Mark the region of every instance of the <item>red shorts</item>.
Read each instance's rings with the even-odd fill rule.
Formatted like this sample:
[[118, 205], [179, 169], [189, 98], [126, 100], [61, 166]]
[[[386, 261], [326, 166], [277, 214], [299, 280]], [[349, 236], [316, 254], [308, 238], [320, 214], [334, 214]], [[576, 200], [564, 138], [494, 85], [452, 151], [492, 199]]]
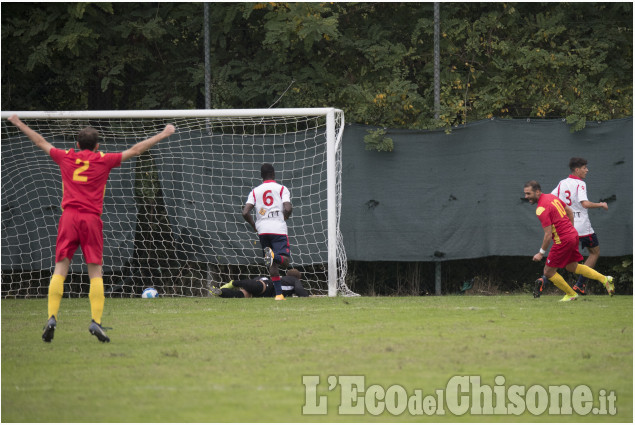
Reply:
[[86, 263], [102, 264], [103, 248], [103, 223], [100, 216], [94, 213], [86, 213], [80, 212], [74, 209], [67, 208], [63, 212], [59, 222], [56, 246], [56, 262], [59, 262], [65, 258], [72, 260], [74, 254], [78, 247], [81, 246]]
[[578, 246], [578, 237], [566, 239], [561, 239], [561, 244], [553, 244], [547, 258], [546, 265], [555, 268], [564, 268], [569, 264], [573, 262], [577, 263], [583, 260], [585, 258], [579, 253]]

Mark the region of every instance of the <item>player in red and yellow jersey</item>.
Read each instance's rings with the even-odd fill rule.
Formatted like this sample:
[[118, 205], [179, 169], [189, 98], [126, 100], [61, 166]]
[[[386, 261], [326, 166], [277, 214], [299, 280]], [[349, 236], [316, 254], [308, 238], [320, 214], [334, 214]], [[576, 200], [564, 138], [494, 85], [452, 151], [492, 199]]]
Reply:
[[161, 140], [174, 133], [174, 126], [168, 124], [163, 131], [152, 137], [136, 144], [124, 152], [106, 154], [99, 152], [98, 131], [89, 126], [79, 132], [77, 143], [78, 150], [71, 149], [67, 151], [56, 148], [19, 119], [15, 114], [7, 119], [24, 133], [59, 165], [62, 177], [63, 191], [62, 207], [63, 211], [58, 228], [55, 267], [49, 286], [48, 301], [48, 319], [42, 337], [45, 342], [52, 342], [57, 323], [57, 317], [63, 292], [64, 282], [69, 270], [71, 260], [77, 248], [81, 246], [88, 269], [90, 284], [89, 296], [92, 320], [88, 330], [102, 342], [111, 341], [100, 326], [105, 302], [102, 274], [103, 234], [103, 223], [101, 218], [105, 189], [109, 174], [112, 169], [120, 166], [122, 162], [142, 153], [149, 149]]
[[552, 240], [554, 245], [548, 255], [544, 270], [544, 275], [567, 295], [560, 301], [569, 301], [577, 299], [578, 295], [566, 282], [557, 271], [558, 268], [564, 268], [569, 271], [603, 283], [610, 295], [614, 294], [613, 277], [602, 275], [590, 267], [577, 263], [583, 260], [583, 256], [578, 251], [578, 234], [573, 225], [574, 220], [573, 211], [557, 197], [551, 194], [543, 194], [539, 183], [533, 180], [526, 183], [524, 187], [525, 198], [532, 204], [537, 204], [536, 212], [544, 231], [544, 235], [540, 251], [533, 257], [533, 261], [541, 261]]

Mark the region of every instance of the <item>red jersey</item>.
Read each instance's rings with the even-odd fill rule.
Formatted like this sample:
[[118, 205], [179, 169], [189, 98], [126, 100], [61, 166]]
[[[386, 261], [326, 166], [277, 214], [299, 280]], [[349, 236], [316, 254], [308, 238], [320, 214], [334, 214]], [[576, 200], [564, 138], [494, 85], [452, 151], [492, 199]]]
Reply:
[[76, 152], [73, 148], [67, 151], [60, 149], [52, 148], [49, 153], [53, 160], [59, 165], [62, 177], [63, 189], [62, 209], [73, 208], [81, 212], [87, 212], [101, 215], [103, 210], [103, 203], [106, 184], [111, 169], [121, 165], [122, 153], [113, 153], [105, 154], [101, 152], [95, 152], [88, 150], [83, 150]]
[[542, 193], [537, 203], [536, 213], [543, 227], [551, 226], [552, 232], [552, 238], [555, 244], [561, 244], [561, 240], [567, 240], [573, 238], [578, 238], [578, 234], [568, 217], [567, 217], [564, 203], [555, 195]]

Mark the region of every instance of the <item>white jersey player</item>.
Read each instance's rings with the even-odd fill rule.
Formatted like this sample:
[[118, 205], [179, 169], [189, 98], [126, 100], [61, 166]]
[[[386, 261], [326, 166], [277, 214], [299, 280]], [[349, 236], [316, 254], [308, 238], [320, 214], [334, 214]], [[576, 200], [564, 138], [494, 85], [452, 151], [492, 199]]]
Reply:
[[588, 201], [586, 185], [583, 179], [571, 173], [567, 178], [560, 181], [558, 185], [551, 193], [559, 198], [574, 211], [574, 226], [580, 238], [588, 236], [594, 233], [589, 217], [587, 209], [582, 206], [582, 202]]
[[285, 202], [290, 202], [290, 193], [288, 189], [273, 180], [265, 180], [262, 184], [252, 190], [247, 199], [246, 204], [251, 204], [255, 206], [256, 218], [255, 225], [257, 233], [260, 235], [264, 234], [287, 235], [287, 225], [283, 213], [283, 206]]
[[[279, 266], [288, 267], [290, 263], [290, 246], [286, 221], [292, 213], [292, 208], [289, 189], [275, 181], [275, 168], [270, 164], [263, 164], [261, 168], [261, 175], [263, 183], [250, 191], [242, 211], [242, 216], [253, 228], [257, 232], [263, 251], [265, 261], [269, 267], [270, 276], [276, 291], [276, 300], [284, 300], [280, 281]], [[255, 208], [256, 221], [254, 222], [251, 212]]]
[[[584, 264], [594, 269], [598, 259], [600, 251], [598, 239], [591, 224], [588, 213], [588, 209], [593, 208], [602, 208], [608, 211], [608, 206], [606, 202], [595, 203], [588, 200], [587, 191], [587, 187], [584, 179], [588, 173], [587, 160], [575, 157], [570, 159], [569, 166], [571, 173], [566, 179], [561, 180], [557, 186], [551, 193], [557, 196], [568, 206], [574, 211], [574, 226], [578, 233], [581, 245], [581, 248], [587, 248], [589, 255]], [[586, 295], [586, 279], [581, 275], [577, 282], [573, 288], [578, 294]]]

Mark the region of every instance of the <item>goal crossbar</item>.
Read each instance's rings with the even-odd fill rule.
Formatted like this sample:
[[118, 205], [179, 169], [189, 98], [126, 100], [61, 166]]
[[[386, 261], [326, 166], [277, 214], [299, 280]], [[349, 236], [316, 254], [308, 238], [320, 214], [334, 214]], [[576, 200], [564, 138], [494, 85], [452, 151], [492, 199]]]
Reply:
[[4, 120], [13, 114], [26, 119], [124, 119], [128, 118], [135, 119], [164, 119], [177, 117], [184, 118], [263, 117], [287, 116], [291, 117], [312, 116], [325, 116], [332, 112], [342, 112], [334, 108], [280, 108], [278, 109], [250, 109], [206, 110], [123, 110], [83, 111], [1, 111], [0, 116]]

